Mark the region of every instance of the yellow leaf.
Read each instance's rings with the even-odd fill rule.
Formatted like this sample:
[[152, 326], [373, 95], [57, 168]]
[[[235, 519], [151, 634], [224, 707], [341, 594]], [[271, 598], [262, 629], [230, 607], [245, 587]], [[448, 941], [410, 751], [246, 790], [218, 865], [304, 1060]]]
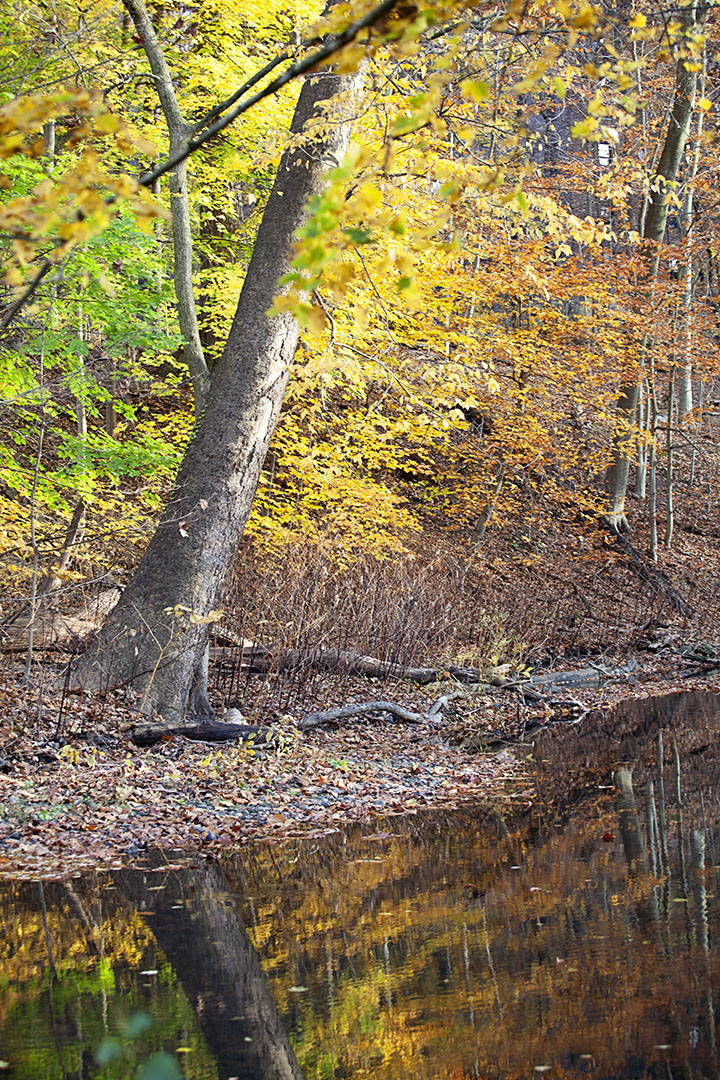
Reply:
[[365, 46], [358, 44], [348, 46], [342, 50], [334, 65], [335, 71], [342, 74], [352, 73], [358, 70], [366, 55], [366, 51]]
[[373, 184], [369, 183], [364, 185], [356, 192], [356, 200], [361, 208], [370, 211], [376, 208], [378, 204], [382, 201], [382, 192]]
[[647, 23], [646, 16], [639, 12], [630, 19], [628, 25], [630, 29], [643, 29]]
[[117, 132], [122, 127], [122, 122], [119, 117], [110, 113], [103, 113], [95, 119], [95, 127], [98, 132], [102, 134], [109, 134]]
[[571, 135], [575, 138], [579, 139], [588, 137], [598, 129], [598, 122], [593, 116], [588, 116], [586, 119], [575, 124], [571, 129]]
[[460, 88], [461, 92], [465, 98], [479, 103], [488, 99], [490, 95], [488, 83], [477, 80], [465, 79], [460, 84]]

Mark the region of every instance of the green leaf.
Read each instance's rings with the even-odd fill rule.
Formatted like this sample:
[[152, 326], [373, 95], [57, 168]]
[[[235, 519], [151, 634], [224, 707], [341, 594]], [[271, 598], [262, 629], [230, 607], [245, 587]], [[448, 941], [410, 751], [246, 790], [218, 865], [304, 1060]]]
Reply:
[[343, 230], [345, 236], [354, 244], [358, 246], [371, 243], [373, 239], [370, 231], [361, 227], [351, 227]]

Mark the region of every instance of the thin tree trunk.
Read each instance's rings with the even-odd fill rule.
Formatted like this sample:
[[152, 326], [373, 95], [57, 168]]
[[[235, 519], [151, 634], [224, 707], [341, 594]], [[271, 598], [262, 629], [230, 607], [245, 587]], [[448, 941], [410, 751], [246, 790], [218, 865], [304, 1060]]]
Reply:
[[704, 379], [702, 376], [699, 383], [698, 398], [698, 411], [699, 421], [695, 428], [695, 432], [692, 444], [691, 466], [690, 469], [689, 486], [694, 488], [697, 457], [697, 448], [700, 431], [700, 426], [702, 422], [702, 415], [704, 404]]
[[666, 451], [667, 462], [666, 467], [666, 517], [664, 541], [667, 550], [671, 547], [674, 528], [674, 464], [673, 441], [674, 401], [676, 371], [676, 367], [673, 363], [671, 369], [668, 390], [668, 409]]
[[651, 367], [649, 382], [649, 408], [650, 412], [649, 431], [650, 437], [649, 460], [649, 504], [648, 508], [650, 531], [650, 553], [653, 561], [657, 561], [658, 536], [657, 519], [657, 425], [658, 414], [657, 397], [654, 371]]
[[[695, 185], [699, 166], [704, 120], [704, 111], [700, 109], [697, 116], [695, 135], [695, 147], [686, 183], [686, 187], [681, 216], [682, 239], [685, 250], [685, 258], [681, 262], [680, 276], [683, 287], [681, 291], [682, 308], [682, 347], [684, 347], [685, 357], [678, 388], [678, 423], [682, 426], [693, 407], [692, 382], [693, 295], [694, 266], [693, 251], [693, 229]], [[701, 97], [705, 96], [706, 56], [704, 52], [703, 57], [703, 69], [700, 75], [698, 91]]]
[[337, 115], [329, 125], [326, 118], [327, 102], [342, 91], [346, 108], [353, 108], [352, 92], [360, 86], [361, 76], [318, 71], [306, 78], [290, 131], [296, 135], [316, 119], [317, 134], [284, 153], [262, 221], [226, 347], [214, 375], [208, 402], [187, 450], [171, 498], [140, 565], [97, 639], [83, 656], [74, 675], [74, 683], [98, 691], [110, 685], [130, 685], [139, 694], [141, 711], [176, 720], [184, 714], [207, 646], [209, 613], [217, 607], [239, 540], [248, 517], [265, 454], [281, 406], [299, 334], [296, 320], [287, 312], [271, 318], [266, 314], [278, 289], [278, 279], [289, 270], [295, 231], [306, 219], [306, 201], [322, 189], [327, 168], [342, 159], [349, 140], [349, 123]]
[[[637, 499], [644, 500], [646, 495], [648, 453], [648, 443], [643, 440], [638, 445], [635, 482], [633, 493]], [[639, 393], [637, 411], [637, 425], [641, 435], [646, 435], [648, 430], [648, 413], [647, 395], [643, 393], [641, 388]]]
[[[188, 199], [186, 161], [182, 161], [170, 172], [169, 183], [174, 262], [173, 278], [177, 304], [178, 321], [183, 340], [183, 358], [192, 382], [196, 416], [200, 413], [209, 391], [210, 377], [199, 333], [196, 304], [192, 278], [193, 242]], [[143, 0], [121, 0], [133, 21], [149, 62], [155, 85], [168, 128], [170, 157], [184, 149], [193, 133], [193, 127], [185, 122], [181, 112], [170, 73], [151, 20]]]
[[496, 504], [502, 490], [504, 482], [504, 471], [501, 463], [497, 468], [495, 473], [493, 490], [488, 495], [485, 506], [478, 517], [473, 528], [471, 538], [471, 545], [473, 549], [480, 548], [488, 526], [494, 513]]
[[[694, 109], [698, 79], [696, 71], [688, 71], [684, 57], [677, 62], [674, 103], [670, 114], [664, 142], [641, 227], [641, 237], [649, 243], [648, 263], [646, 279], [651, 288], [657, 279], [659, 264], [659, 245], [664, 237], [669, 206], [666, 200], [669, 191], [677, 179], [689, 132]], [[609, 497], [608, 517], [612, 525], [623, 533], [629, 528], [625, 510], [625, 503], [633, 442], [633, 427], [640, 391], [640, 379], [633, 373], [630, 381], [620, 388], [616, 410], [618, 423], [613, 442], [613, 460], [607, 471], [606, 478]], [[688, 31], [701, 29], [706, 9], [699, 18], [697, 5], [688, 10], [685, 22]], [[647, 355], [651, 340], [646, 337], [641, 346], [641, 361]]]

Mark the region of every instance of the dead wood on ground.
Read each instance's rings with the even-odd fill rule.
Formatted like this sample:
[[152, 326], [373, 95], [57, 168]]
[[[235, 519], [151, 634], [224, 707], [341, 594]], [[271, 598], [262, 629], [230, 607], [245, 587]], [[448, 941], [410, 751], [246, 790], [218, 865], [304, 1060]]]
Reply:
[[328, 723], [355, 716], [365, 715], [376, 712], [388, 713], [406, 722], [419, 723], [424, 719], [423, 715], [409, 710], [389, 701], [371, 701], [360, 703], [353, 703], [325, 711], [314, 713], [298, 722], [298, 728], [303, 731]]
[[271, 744], [277, 740], [277, 735], [267, 727], [214, 721], [208, 719], [195, 722], [164, 724], [141, 724], [134, 727], [132, 733], [132, 740], [135, 745], [142, 747], [149, 747], [168, 737], [181, 736], [192, 740], [212, 742], [247, 741], [251, 740], [259, 745]]
[[607, 518], [599, 518], [600, 527], [611, 535], [615, 546], [626, 556], [629, 564], [642, 580], [646, 581], [652, 591], [661, 597], [666, 597], [674, 609], [683, 616], [690, 619], [694, 617], [695, 613], [693, 608], [680, 594], [663, 571], [653, 563], [628, 541], [626, 537], [615, 528]]

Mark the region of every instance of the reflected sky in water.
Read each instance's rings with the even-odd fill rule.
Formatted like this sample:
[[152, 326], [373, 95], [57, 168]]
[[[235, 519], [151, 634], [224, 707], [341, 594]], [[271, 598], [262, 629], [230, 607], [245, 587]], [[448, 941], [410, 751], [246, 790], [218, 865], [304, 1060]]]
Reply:
[[[580, 726], [555, 726], [536, 743], [537, 797], [532, 806], [488, 817], [468, 812], [396, 818], [328, 837], [242, 850], [218, 865], [154, 854], [142, 868], [65, 883], [0, 885], [4, 932], [0, 946], [0, 1058], [12, 1077], [135, 1077], [154, 1052], [168, 1051], [187, 1078], [372, 1078], [376, 1080], [478, 1077], [715, 1078], [719, 1073], [715, 1003], [720, 995], [720, 958], [717, 951], [719, 708], [715, 695], [691, 694], [627, 705], [608, 716], [592, 715]], [[128, 1020], [141, 1013], [153, 1021], [140, 1035]], [[101, 1065], [96, 1054], [114, 1038], [114, 1059]]]

